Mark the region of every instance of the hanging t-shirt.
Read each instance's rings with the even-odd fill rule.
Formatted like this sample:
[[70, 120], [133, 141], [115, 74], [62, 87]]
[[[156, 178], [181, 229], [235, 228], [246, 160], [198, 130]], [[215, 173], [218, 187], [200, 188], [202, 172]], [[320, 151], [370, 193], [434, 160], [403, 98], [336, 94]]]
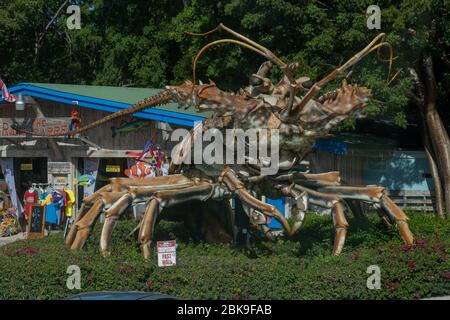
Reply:
[[65, 215], [67, 217], [71, 217], [73, 212], [73, 204], [75, 201], [75, 197], [74, 192], [70, 189], [65, 189], [65, 191], [67, 195], [67, 199]]
[[41, 193], [39, 203], [42, 205], [47, 205], [50, 200], [49, 199], [47, 200], [49, 193], [44, 191], [44, 192]]
[[39, 189], [35, 189], [36, 193], [37, 191], [38, 197], [39, 199], [43, 199], [42, 198], [43, 191], [38, 188]]
[[24, 193], [25, 211], [25, 215], [28, 220], [29, 215], [30, 216], [32, 208], [32, 205], [37, 204], [39, 199], [37, 191], [33, 190], [33, 191], [28, 190]]
[[67, 193], [63, 190], [58, 190], [58, 191], [61, 195], [63, 198], [63, 206], [61, 208], [61, 222], [62, 224], [65, 220], [65, 215], [67, 203]]
[[60, 225], [61, 223], [61, 209], [64, 203], [64, 199], [60, 193], [55, 191], [54, 193], [48, 194], [45, 200], [46, 206], [46, 223]]

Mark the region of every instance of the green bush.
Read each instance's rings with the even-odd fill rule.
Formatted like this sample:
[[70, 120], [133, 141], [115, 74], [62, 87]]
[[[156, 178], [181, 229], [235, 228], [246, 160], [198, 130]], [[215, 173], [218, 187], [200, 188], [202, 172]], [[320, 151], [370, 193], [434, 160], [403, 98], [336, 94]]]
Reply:
[[[135, 225], [135, 221], [120, 221], [113, 235], [113, 251], [111, 257], [103, 258], [98, 253], [100, 226], [96, 227], [84, 251], [73, 252], [65, 248], [61, 234], [53, 234], [49, 238], [19, 241], [0, 248], [0, 299], [60, 299], [80, 292], [115, 290], [163, 292], [183, 298], [202, 299], [413, 299], [450, 294], [450, 221], [437, 219], [429, 215], [411, 212], [411, 229], [418, 240], [415, 246], [407, 246], [403, 244], [396, 230], [387, 230], [376, 216], [369, 221], [357, 222], [349, 218], [350, 227], [343, 253], [338, 258], [331, 255], [334, 232], [331, 218], [310, 214], [298, 235], [291, 239], [281, 239], [276, 244], [259, 238], [247, 248], [238, 248], [231, 245], [215, 245], [192, 241], [180, 223], [162, 221], [157, 227], [155, 239], [177, 238], [177, 267], [159, 268], [156, 261], [156, 252], [152, 261], [144, 261], [140, 253], [136, 239], [126, 237]], [[70, 290], [66, 288], [67, 268], [71, 265], [78, 265], [81, 269], [81, 290]], [[371, 265], [378, 265], [381, 270], [381, 290], [369, 290], [366, 286], [368, 275], [365, 270]]]

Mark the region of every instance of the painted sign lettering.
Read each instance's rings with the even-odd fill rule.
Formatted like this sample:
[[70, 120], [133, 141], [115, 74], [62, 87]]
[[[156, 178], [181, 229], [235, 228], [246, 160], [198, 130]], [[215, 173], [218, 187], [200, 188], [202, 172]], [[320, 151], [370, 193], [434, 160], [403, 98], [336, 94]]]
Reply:
[[0, 137], [7, 137], [11, 138], [18, 137], [25, 137], [26, 133], [19, 132], [12, 128], [15, 127], [26, 131], [30, 131], [37, 135], [48, 134], [61, 134], [61, 136], [64, 136], [68, 130], [71, 118], [69, 117], [63, 117], [61, 118], [27, 118], [23, 119], [17, 118], [0, 118]]

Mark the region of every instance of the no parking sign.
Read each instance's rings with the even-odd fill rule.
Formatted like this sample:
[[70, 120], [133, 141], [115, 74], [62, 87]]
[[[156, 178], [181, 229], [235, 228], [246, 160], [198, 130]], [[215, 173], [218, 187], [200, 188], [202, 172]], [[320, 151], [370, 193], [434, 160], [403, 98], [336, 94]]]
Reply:
[[176, 241], [174, 240], [170, 240], [168, 241], [157, 241], [158, 262], [158, 266], [160, 267], [175, 266], [176, 264]]

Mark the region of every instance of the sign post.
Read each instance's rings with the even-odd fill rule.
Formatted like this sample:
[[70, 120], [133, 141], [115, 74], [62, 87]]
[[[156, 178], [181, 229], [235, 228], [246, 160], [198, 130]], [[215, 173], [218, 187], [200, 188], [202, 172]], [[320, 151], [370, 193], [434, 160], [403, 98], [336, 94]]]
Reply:
[[170, 240], [168, 241], [157, 241], [158, 262], [158, 266], [160, 267], [175, 266], [176, 264], [176, 241], [174, 240]]

